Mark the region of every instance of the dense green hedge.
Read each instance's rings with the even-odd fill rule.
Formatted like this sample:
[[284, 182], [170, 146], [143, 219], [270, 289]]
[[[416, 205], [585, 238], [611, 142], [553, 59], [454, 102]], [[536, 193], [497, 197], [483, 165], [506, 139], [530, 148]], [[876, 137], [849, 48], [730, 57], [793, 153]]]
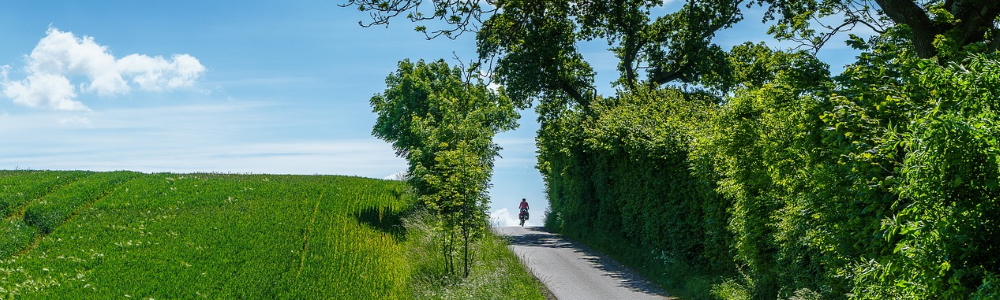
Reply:
[[589, 110], [568, 110], [543, 115], [538, 140], [540, 169], [546, 181], [551, 210], [546, 225], [586, 240], [636, 247], [662, 261], [681, 262], [716, 276], [715, 297], [768, 299], [798, 297], [888, 299], [1000, 298], [1000, 199], [1000, 55], [973, 55], [961, 63], [943, 64], [908, 57], [892, 44], [871, 42], [857, 62], [836, 78], [829, 76], [826, 66], [808, 54], [775, 52], [758, 45], [740, 45], [731, 51], [733, 89], [711, 95], [691, 89], [666, 88], [658, 91], [622, 93], [614, 99], [601, 99]]

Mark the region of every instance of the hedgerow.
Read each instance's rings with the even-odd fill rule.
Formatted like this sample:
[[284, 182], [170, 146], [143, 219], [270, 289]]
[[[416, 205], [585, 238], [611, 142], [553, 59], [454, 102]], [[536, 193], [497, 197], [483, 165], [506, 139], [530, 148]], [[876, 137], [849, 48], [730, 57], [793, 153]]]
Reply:
[[[546, 225], [648, 266], [645, 272], [671, 288], [684, 289], [685, 279], [663, 275], [688, 265], [715, 279], [714, 297], [735, 299], [812, 298], [913, 299], [996, 298], [1000, 209], [1000, 145], [997, 108], [1000, 79], [1000, 55], [970, 55], [964, 62], [947, 64], [898, 55], [906, 50], [897, 43], [874, 40], [864, 45], [868, 50], [839, 77], [829, 77], [824, 65], [805, 53], [772, 51], [757, 45], [740, 45], [730, 52], [731, 65], [755, 68], [753, 72], [732, 73], [733, 88], [722, 94], [667, 88], [650, 92], [628, 92], [599, 102], [588, 111], [571, 109], [544, 115], [539, 133], [539, 168], [544, 176], [552, 210]], [[690, 298], [708, 297], [708, 290], [679, 291]]]

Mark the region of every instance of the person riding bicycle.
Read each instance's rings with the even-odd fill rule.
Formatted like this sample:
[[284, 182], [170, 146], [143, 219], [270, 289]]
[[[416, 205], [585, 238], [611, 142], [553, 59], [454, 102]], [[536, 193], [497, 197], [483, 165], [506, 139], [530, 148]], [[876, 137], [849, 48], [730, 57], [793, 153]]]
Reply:
[[529, 206], [525, 198], [522, 198], [522, 200], [520, 203], [519, 208], [520, 212], [519, 215], [524, 215], [526, 220], [527, 218], [528, 220], [528, 212]]

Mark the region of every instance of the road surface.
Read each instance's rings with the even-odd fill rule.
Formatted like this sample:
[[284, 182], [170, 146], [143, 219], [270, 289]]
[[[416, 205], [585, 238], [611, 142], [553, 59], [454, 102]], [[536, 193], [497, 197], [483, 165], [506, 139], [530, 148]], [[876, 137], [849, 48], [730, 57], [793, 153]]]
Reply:
[[510, 237], [512, 251], [519, 256], [532, 273], [543, 282], [557, 299], [673, 299], [655, 285], [638, 276], [609, 258], [577, 243], [569, 241], [556, 234], [548, 232], [542, 227], [498, 227], [493, 229], [500, 235]]

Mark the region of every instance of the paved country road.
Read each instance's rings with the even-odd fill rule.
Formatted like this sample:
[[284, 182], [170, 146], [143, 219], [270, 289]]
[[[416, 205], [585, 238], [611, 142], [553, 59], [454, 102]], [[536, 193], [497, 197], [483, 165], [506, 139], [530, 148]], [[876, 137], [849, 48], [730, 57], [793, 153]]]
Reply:
[[559, 235], [548, 232], [542, 227], [498, 227], [493, 229], [500, 235], [510, 237], [512, 251], [520, 257], [534, 275], [542, 281], [558, 299], [672, 299], [658, 287], [626, 269], [611, 259], [579, 244], [565, 239]]

